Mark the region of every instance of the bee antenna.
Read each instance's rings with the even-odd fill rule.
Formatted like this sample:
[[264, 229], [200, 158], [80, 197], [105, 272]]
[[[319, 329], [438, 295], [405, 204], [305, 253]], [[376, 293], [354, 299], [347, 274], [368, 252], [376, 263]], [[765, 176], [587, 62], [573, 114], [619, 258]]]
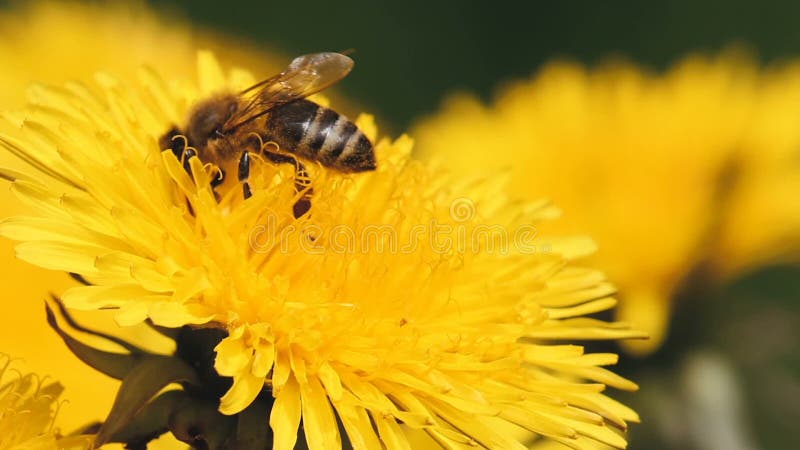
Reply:
[[340, 54], [347, 56], [349, 56], [356, 52], [356, 49], [351, 47], [338, 52]]

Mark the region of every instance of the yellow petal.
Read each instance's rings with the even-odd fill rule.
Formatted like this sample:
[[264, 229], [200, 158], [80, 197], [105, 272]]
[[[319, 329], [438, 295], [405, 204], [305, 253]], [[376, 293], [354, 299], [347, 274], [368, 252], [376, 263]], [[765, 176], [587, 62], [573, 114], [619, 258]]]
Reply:
[[220, 400], [219, 411], [223, 414], [230, 415], [238, 413], [247, 407], [258, 395], [264, 386], [264, 382], [263, 378], [259, 378], [248, 374], [244, 374], [234, 378], [232, 386], [223, 396]]
[[300, 385], [303, 421], [303, 427], [309, 449], [326, 449], [333, 450], [341, 448], [341, 438], [331, 404], [319, 380], [315, 378], [309, 378], [307, 383]]
[[269, 423], [274, 433], [273, 449], [278, 450], [290, 450], [294, 449], [297, 439], [298, 429], [301, 417], [301, 399], [299, 386], [296, 380], [290, 377], [283, 386], [280, 392], [276, 393], [275, 401], [270, 414]]

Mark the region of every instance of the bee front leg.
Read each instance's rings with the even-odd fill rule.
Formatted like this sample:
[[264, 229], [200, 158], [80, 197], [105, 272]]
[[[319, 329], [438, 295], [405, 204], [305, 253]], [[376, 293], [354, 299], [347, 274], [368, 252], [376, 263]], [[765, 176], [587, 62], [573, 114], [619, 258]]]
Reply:
[[182, 159], [183, 163], [183, 168], [190, 176], [192, 173], [190, 162], [190, 159], [196, 157], [198, 153], [194, 149], [189, 147], [184, 150]]
[[186, 147], [188, 147], [188, 140], [180, 129], [174, 126], [158, 140], [161, 150], [168, 149], [172, 151], [176, 158], [180, 160]]
[[[191, 176], [192, 172], [190, 162], [189, 162], [191, 158], [197, 157], [197, 152], [193, 148], [189, 147], [184, 147], [183, 154], [181, 159], [184, 170]], [[190, 215], [195, 216], [194, 210], [188, 197], [187, 196], [186, 200], [187, 209]]]
[[211, 189], [218, 203], [221, 199], [221, 196], [217, 190], [217, 189], [225, 180], [225, 175], [226, 177], [225, 171], [221, 168], [217, 167], [217, 172], [210, 182]]
[[250, 173], [250, 164], [251, 160], [249, 151], [244, 151], [241, 156], [239, 160], [238, 169], [238, 178], [240, 183], [242, 183], [244, 199], [249, 199], [252, 195], [251, 188], [248, 181]]

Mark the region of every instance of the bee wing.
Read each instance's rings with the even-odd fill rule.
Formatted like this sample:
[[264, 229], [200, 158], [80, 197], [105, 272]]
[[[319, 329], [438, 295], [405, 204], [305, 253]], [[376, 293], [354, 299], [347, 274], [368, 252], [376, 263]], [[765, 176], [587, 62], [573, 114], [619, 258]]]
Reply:
[[231, 118], [225, 128], [229, 130], [265, 114], [271, 109], [278, 105], [283, 104], [306, 97], [321, 91], [342, 79], [352, 70], [354, 63], [352, 59], [342, 54], [333, 52], [320, 53], [305, 55], [295, 58], [283, 72], [260, 82], [241, 92], [240, 95], [246, 95], [251, 92], [257, 91], [253, 98]]

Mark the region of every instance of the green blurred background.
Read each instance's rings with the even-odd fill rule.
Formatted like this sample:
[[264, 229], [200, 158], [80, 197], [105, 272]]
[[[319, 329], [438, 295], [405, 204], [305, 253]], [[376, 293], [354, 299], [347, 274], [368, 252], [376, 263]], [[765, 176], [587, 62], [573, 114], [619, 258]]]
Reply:
[[715, 51], [735, 43], [745, 43], [767, 60], [800, 54], [800, 1], [762, 2], [731, 0], [649, 2], [619, 1], [440, 1], [408, 0], [395, 2], [306, 0], [302, 1], [183, 1], [150, 1], [159, 9], [247, 38], [292, 55], [329, 50], [356, 49], [357, 67], [340, 89], [401, 130], [416, 117], [433, 112], [443, 95], [457, 88], [487, 96], [503, 81], [531, 75], [541, 64], [555, 57], [565, 57], [592, 64], [612, 55], [619, 55], [659, 69], [693, 50]]

